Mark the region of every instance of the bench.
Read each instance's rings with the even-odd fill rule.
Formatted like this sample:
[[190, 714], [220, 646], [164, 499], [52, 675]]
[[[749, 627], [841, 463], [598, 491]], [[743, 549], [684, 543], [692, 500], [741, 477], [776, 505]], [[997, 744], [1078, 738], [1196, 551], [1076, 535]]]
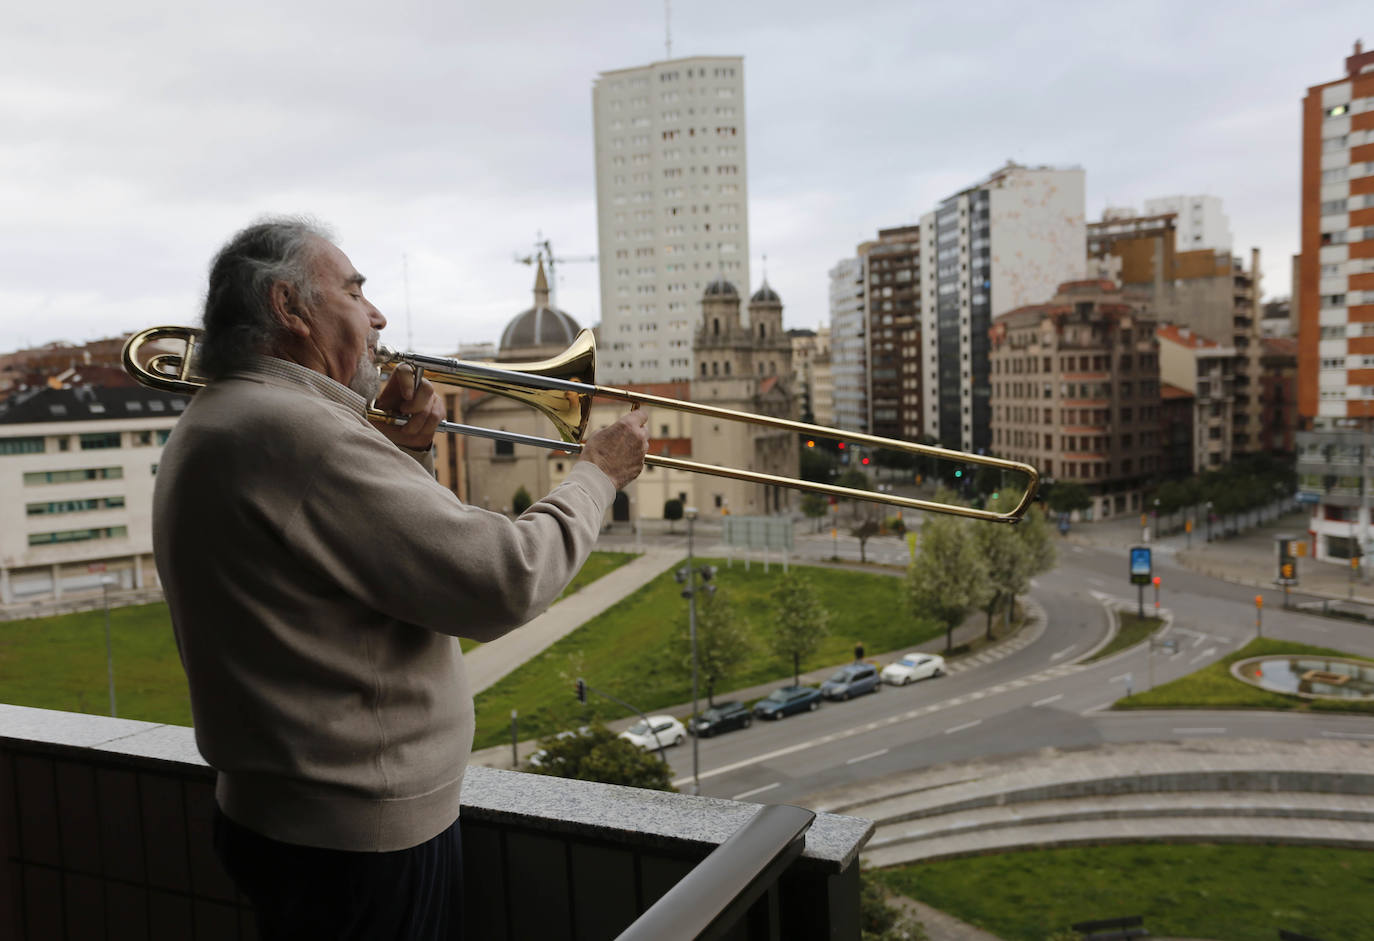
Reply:
[[1081, 934], [1084, 941], [1120, 941], [1146, 937], [1150, 934], [1143, 926], [1143, 915], [1087, 921], [1072, 924], [1071, 928]]

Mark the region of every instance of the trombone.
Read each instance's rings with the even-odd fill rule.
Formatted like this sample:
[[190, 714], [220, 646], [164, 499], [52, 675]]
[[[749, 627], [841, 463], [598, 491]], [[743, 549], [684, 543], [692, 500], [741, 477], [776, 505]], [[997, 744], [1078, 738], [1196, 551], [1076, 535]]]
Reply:
[[[542, 361], [498, 366], [377, 347], [377, 368], [411, 366], [418, 382], [423, 374], [436, 383], [474, 389], [510, 398], [535, 408], [552, 422], [561, 438], [548, 438], [446, 421], [439, 423], [442, 431], [580, 454], [594, 399], [598, 397], [731, 421], [744, 422], [796, 433], [907, 453], [992, 467], [1026, 476], [1027, 483], [1018, 503], [1005, 513], [649, 454], [645, 458], [646, 465], [918, 510], [946, 513], [973, 519], [1013, 523], [1019, 521], [1035, 497], [1040, 473], [1029, 464], [670, 398], [595, 383], [595, 342], [592, 332], [585, 328], [561, 355]], [[156, 326], [132, 335], [122, 350], [125, 370], [146, 387], [190, 395], [209, 381], [195, 372], [195, 353], [201, 330], [178, 326]], [[369, 406], [369, 419], [392, 424], [405, 423], [402, 419]], [[171, 352], [157, 347], [169, 341], [183, 346]]]

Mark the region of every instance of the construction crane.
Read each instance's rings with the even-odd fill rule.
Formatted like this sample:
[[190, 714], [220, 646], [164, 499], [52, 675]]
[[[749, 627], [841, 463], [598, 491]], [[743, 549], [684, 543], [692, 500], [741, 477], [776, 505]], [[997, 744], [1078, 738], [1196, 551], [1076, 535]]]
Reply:
[[547, 269], [550, 288], [550, 306], [557, 311], [556, 296], [556, 268], [557, 264], [592, 262], [598, 260], [596, 255], [559, 257], [554, 254], [550, 240], [542, 237], [540, 232], [535, 243], [535, 254], [521, 256], [517, 253], [514, 261], [527, 265], [532, 265], [543, 262]]

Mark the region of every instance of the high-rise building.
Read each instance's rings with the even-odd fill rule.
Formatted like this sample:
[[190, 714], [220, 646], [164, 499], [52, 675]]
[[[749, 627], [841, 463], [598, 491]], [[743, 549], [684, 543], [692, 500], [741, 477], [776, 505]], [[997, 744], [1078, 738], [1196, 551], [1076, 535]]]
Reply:
[[867, 432], [868, 399], [867, 394], [867, 352], [865, 310], [865, 280], [863, 258], [856, 257], [842, 260], [830, 271], [831, 359], [832, 365], [834, 426], [842, 429]]
[[1310, 526], [1317, 559], [1345, 558], [1374, 552], [1374, 529], [1371, 525], [1370, 491], [1374, 486], [1374, 312], [1374, 51], [1365, 52], [1357, 41], [1341, 78], [1309, 87], [1302, 107], [1301, 254], [1293, 299], [1298, 325], [1298, 410], [1305, 429], [1297, 434], [1299, 482], [1303, 498], [1314, 506]]
[[1010, 162], [985, 179], [947, 199], [921, 220], [920, 382], [924, 433], [938, 438], [943, 446], [965, 450], [987, 450], [991, 445], [989, 331], [996, 315], [1053, 297], [1059, 284], [1080, 279], [1085, 267], [1085, 217], [1084, 170], [1077, 168], [1025, 167]]
[[1217, 252], [1232, 253], [1232, 242], [1228, 219], [1224, 212], [1221, 198], [1207, 195], [1162, 197], [1144, 200], [1144, 211], [1146, 216], [1175, 215], [1175, 249], [1180, 252], [1208, 249]]
[[701, 56], [600, 73], [593, 86], [593, 103], [601, 300], [600, 371], [608, 385], [688, 380], [694, 377], [693, 338], [705, 286], [718, 277], [750, 285], [744, 75], [742, 57]]
[[922, 437], [920, 398], [920, 270], [921, 226], [911, 225], [879, 230], [878, 240], [859, 245], [859, 254], [864, 266], [864, 308], [867, 373], [866, 386], [867, 412], [864, 429], [878, 436], [915, 441]]

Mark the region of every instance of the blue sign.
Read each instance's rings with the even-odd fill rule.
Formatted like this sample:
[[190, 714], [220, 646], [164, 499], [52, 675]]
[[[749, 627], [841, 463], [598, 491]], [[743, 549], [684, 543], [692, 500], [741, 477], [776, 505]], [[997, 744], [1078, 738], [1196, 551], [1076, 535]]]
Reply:
[[1130, 551], [1130, 579], [1132, 584], [1149, 584], [1151, 580], [1152, 566], [1151, 549], [1147, 547], [1132, 547]]
[[1317, 493], [1309, 491], [1299, 491], [1296, 495], [1297, 502], [1307, 504], [1317, 504], [1321, 502], [1321, 495]]

